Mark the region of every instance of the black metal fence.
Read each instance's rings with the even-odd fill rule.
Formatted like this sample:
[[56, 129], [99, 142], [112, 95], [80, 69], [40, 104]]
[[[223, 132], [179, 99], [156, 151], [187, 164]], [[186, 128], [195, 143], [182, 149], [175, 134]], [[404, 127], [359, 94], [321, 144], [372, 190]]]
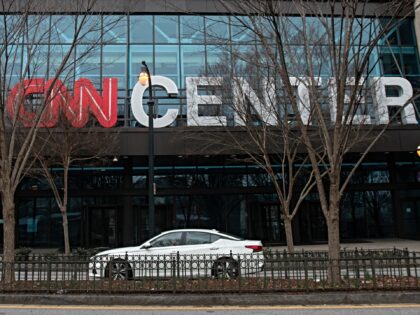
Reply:
[[[184, 292], [258, 292], [344, 290], [416, 290], [420, 288], [420, 253], [404, 250], [391, 249], [387, 250], [364, 251], [360, 250], [342, 251], [340, 261], [329, 261], [327, 251], [290, 253], [277, 251], [268, 251], [263, 255], [249, 255], [233, 256], [229, 254], [217, 257], [205, 255], [173, 255], [151, 256], [96, 257], [52, 255], [31, 255], [17, 256], [14, 262], [10, 263], [0, 260], [0, 269], [1, 275], [0, 292], [26, 292], [77, 293], [88, 292], [95, 293]], [[330, 282], [328, 270], [332, 263], [339, 267], [341, 280], [334, 283]], [[4, 276], [7, 270], [13, 274], [12, 282], [6, 283]]]

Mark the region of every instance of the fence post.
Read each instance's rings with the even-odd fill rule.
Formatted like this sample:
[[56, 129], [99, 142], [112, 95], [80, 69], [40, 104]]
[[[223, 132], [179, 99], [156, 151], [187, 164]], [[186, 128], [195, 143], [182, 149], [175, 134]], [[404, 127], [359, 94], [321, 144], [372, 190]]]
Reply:
[[411, 277], [410, 262], [410, 254], [408, 248], [407, 248], [403, 251], [405, 252], [406, 260], [405, 258], [406, 263], [407, 277]]
[[181, 277], [180, 276], [180, 255], [178, 250], [177, 253], [177, 265], [176, 263], [177, 267], [177, 278]]
[[307, 292], [309, 291], [308, 280], [308, 266], [307, 257], [303, 256], [302, 259], [303, 257], [304, 267], [304, 271], [305, 281], [304, 279], [305, 287], [305, 291]]
[[376, 291], [377, 286], [376, 288], [376, 278], [375, 261], [372, 253], [371, 256], [370, 261], [371, 265], [372, 275], [373, 286]]
[[48, 260], [47, 263], [47, 281], [48, 293], [52, 292], [51, 291], [51, 261]]
[[[240, 293], [241, 291], [241, 258], [239, 254], [238, 257], [238, 271], [237, 269], [238, 275], [238, 289]], [[257, 263], [258, 264], [259, 264], [258, 260]], [[246, 257], [245, 258], [246, 260]]]
[[[172, 292], [175, 293], [176, 293], [176, 271], [175, 267], [177, 263], [176, 259], [174, 258], [176, 257], [172, 257], [172, 287], [173, 285]], [[179, 262], [178, 258], [177, 259]]]

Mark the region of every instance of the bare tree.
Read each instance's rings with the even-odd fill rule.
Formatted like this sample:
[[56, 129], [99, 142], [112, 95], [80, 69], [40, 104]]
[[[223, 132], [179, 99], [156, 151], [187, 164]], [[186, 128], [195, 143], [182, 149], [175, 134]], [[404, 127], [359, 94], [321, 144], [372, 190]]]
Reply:
[[[67, 256], [71, 253], [67, 213], [69, 198], [69, 173], [71, 166], [81, 163], [97, 164], [115, 154], [117, 143], [117, 139], [118, 133], [109, 129], [100, 128], [93, 125], [82, 130], [75, 129], [63, 116], [54, 129], [48, 129], [40, 132], [35, 146], [34, 153], [37, 157], [40, 165], [41, 174], [34, 174], [43, 176], [47, 179], [61, 214], [62, 218], [64, 245], [64, 251]], [[54, 169], [58, 167], [58, 171]]]
[[[275, 82], [271, 79], [275, 77], [271, 64], [261, 52], [251, 46], [244, 52], [239, 49], [230, 52], [231, 65], [222, 62], [211, 67], [206, 71], [210, 78], [207, 82], [200, 80], [207, 85], [212, 86], [217, 85], [218, 89], [214, 94], [219, 94], [223, 102], [223, 108], [212, 109], [211, 104], [202, 104], [210, 109], [207, 114], [217, 118], [216, 124], [223, 126], [223, 132], [214, 132], [210, 129], [203, 128], [199, 135], [206, 148], [210, 146], [217, 147], [218, 153], [235, 152], [235, 160], [259, 166], [268, 175], [276, 193], [280, 207], [286, 241], [289, 252], [294, 252], [294, 246], [292, 222], [306, 196], [311, 192], [315, 185], [313, 173], [307, 166], [308, 156], [303, 154], [304, 150], [299, 137], [296, 133], [292, 110], [286, 98], [275, 91]], [[266, 81], [267, 77], [272, 82]], [[194, 133], [192, 137], [198, 136]]]
[[[11, 264], [14, 260], [15, 238], [15, 207], [14, 194], [20, 182], [25, 176], [36, 158], [32, 150], [40, 129], [54, 123], [54, 119], [50, 116], [52, 107], [57, 95], [53, 90], [64, 84], [71, 85], [75, 77], [74, 71], [78, 61], [95, 49], [101, 40], [101, 36], [97, 36], [101, 26], [97, 23], [89, 23], [94, 4], [93, 0], [72, 2], [72, 9], [75, 14], [71, 16], [52, 16], [46, 12], [54, 11], [54, 3], [47, 1], [42, 2], [30, 0], [21, 2], [2, 0], [0, 4], [2, 14], [0, 18], [0, 117], [0, 188], [3, 218], [3, 260], [6, 264], [4, 279], [6, 283], [12, 282], [13, 276]], [[84, 51], [75, 56], [75, 47], [81, 43], [86, 44]], [[59, 45], [54, 46], [46, 45], [52, 42]], [[46, 83], [43, 78], [50, 78]]]
[[[339, 229], [339, 218], [341, 198], [355, 172], [371, 149], [381, 138], [390, 123], [399, 115], [404, 123], [416, 123], [415, 112], [412, 103], [414, 97], [409, 82], [401, 78], [384, 79], [376, 77], [379, 59], [377, 52], [378, 44], [387, 44], [387, 34], [414, 11], [413, 1], [389, 1], [373, 4], [368, 0], [345, 1], [316, 1], [230, 0], [219, 0], [220, 5], [231, 14], [230, 23], [252, 34], [257, 47], [256, 80], [262, 81], [258, 69], [264, 69], [262, 75], [266, 77], [264, 90], [275, 100], [280, 94], [287, 104], [285, 108], [294, 116], [291, 120], [283, 118], [281, 126], [293, 126], [293, 132], [285, 135], [290, 139], [299, 139], [300, 145], [304, 147], [318, 193], [320, 205], [327, 224], [330, 265], [329, 276], [333, 283], [339, 281], [340, 236]], [[354, 150], [360, 152], [351, 170], [343, 176], [341, 166], [347, 156]], [[253, 107], [264, 117], [271, 118], [272, 112], [255, 99]], [[399, 96], [395, 98], [386, 97], [385, 87], [398, 85]], [[391, 105], [399, 107], [394, 115], [390, 115], [388, 109]], [[263, 131], [257, 134], [263, 139], [258, 143], [268, 144]], [[291, 10], [299, 16], [291, 16]], [[261, 129], [270, 124], [263, 123]], [[230, 77], [229, 82], [235, 81]]]

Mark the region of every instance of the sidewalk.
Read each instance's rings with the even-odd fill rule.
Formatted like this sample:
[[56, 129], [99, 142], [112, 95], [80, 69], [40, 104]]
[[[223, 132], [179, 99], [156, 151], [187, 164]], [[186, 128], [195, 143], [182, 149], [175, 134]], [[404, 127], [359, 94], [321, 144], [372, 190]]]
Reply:
[[[420, 240], [412, 240], [396, 238], [390, 239], [363, 239], [358, 243], [342, 243], [341, 246], [342, 249], [381, 249], [390, 249], [394, 248], [401, 249], [408, 249], [409, 251], [413, 251], [420, 252]], [[295, 246], [295, 251], [301, 251], [303, 250], [308, 251], [315, 250], [313, 251], [325, 250], [329, 249], [327, 244], [317, 244], [315, 245], [301, 245]], [[265, 247], [274, 250], [287, 250], [287, 246], [267, 246]]]
[[397, 303], [416, 304], [420, 304], [420, 292], [400, 291], [387, 292], [381, 291], [370, 291], [368, 292], [334, 292], [312, 293], [298, 293], [294, 294], [282, 293], [253, 293], [234, 294], [230, 293], [226, 294], [130, 294], [80, 294], [80, 295], [68, 294], [0, 294], [0, 304], [41, 305], [100, 305], [104, 306], [119, 305], [168, 306], [201, 306], [205, 307], [218, 306], [242, 306], [299, 305], [343, 305], [392, 304]]

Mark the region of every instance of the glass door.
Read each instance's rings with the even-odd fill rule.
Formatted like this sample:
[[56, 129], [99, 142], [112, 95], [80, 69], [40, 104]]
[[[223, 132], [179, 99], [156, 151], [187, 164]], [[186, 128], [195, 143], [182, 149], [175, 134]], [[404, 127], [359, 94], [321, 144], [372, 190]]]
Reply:
[[89, 247], [108, 247], [112, 248], [117, 246], [117, 212], [115, 207], [94, 207], [90, 208], [89, 215], [89, 229], [88, 233], [89, 237]]
[[265, 242], [272, 243], [282, 243], [285, 241], [284, 228], [279, 204], [263, 204], [261, 214], [262, 214], [263, 238]]

